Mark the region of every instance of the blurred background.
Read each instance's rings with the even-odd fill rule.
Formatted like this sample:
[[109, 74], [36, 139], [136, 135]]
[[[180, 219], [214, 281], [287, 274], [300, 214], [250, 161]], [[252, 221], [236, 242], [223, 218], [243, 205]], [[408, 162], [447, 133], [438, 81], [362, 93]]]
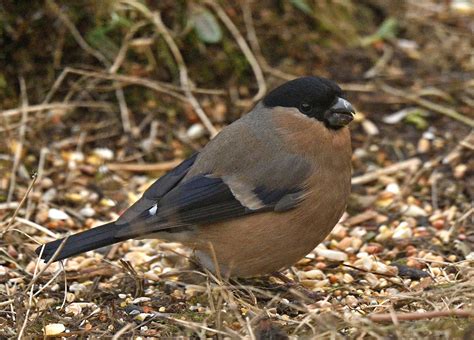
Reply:
[[[473, 57], [474, 3], [468, 0], [379, 0], [273, 0], [251, 1], [188, 0], [24, 1], [0, 1], [0, 217], [4, 231], [0, 245], [4, 278], [21, 277], [35, 268], [34, 242], [21, 233], [4, 232], [19, 229], [40, 242], [117, 217], [156, 178], [201, 147], [222, 128], [250, 110], [271, 89], [285, 81], [304, 75], [324, 76], [339, 83], [359, 114], [352, 125], [354, 186], [347, 217], [360, 216], [347, 226], [364, 225], [364, 241], [385, 260], [404, 259], [410, 268], [427, 269], [427, 263], [413, 258], [432, 258], [425, 261], [457, 262], [473, 259], [472, 203], [474, 196], [474, 136], [474, 61]], [[350, 234], [333, 234], [325, 245], [335, 248]], [[114, 261], [131, 246], [126, 244], [106, 256]], [[8, 289], [0, 292], [8, 302]]]

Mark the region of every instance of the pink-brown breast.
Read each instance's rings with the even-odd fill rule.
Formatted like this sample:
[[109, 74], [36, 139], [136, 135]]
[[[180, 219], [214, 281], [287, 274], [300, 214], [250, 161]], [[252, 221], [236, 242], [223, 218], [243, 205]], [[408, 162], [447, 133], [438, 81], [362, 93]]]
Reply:
[[228, 275], [244, 277], [268, 274], [292, 265], [316, 247], [329, 233], [343, 214], [350, 191], [351, 167], [351, 154], [350, 133], [346, 127], [336, 131], [328, 129], [321, 123], [313, 119], [307, 118], [297, 113], [291, 114], [276, 109], [275, 122], [277, 126], [286, 126], [277, 131], [291, 152], [298, 153], [309, 160], [313, 166], [312, 175], [305, 182], [306, 193], [303, 201], [295, 208], [286, 212], [268, 212], [198, 227], [192, 242], [184, 242], [196, 249], [196, 254], [204, 266], [214, 271], [215, 257], [223, 275]]

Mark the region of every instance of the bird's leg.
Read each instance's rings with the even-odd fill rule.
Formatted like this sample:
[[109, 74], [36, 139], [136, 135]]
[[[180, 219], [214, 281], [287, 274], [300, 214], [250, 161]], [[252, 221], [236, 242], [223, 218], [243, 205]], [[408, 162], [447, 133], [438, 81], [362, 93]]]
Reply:
[[306, 288], [300, 283], [293, 280], [289, 278], [285, 275], [280, 272], [275, 272], [270, 275], [280, 280], [285, 284], [287, 288], [292, 288], [301, 293], [307, 298], [308, 298], [314, 301], [315, 300], [320, 300], [323, 298], [321, 294], [322, 293], [312, 291]]

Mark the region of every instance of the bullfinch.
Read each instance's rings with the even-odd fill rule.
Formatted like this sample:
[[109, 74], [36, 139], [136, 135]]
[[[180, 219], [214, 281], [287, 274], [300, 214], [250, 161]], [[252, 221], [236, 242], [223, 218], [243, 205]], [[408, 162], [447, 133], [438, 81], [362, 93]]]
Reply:
[[269, 93], [247, 114], [226, 127], [199, 152], [193, 155], [151, 185], [137, 202], [127, 209], [116, 221], [70, 236], [57, 252], [63, 240], [57, 240], [40, 247], [35, 251], [45, 260], [60, 260], [88, 251], [133, 238], [156, 238], [181, 243], [192, 248], [197, 259], [203, 267], [226, 276], [247, 277], [268, 274], [292, 265], [316, 247], [329, 233], [344, 213], [351, 186], [351, 143], [348, 125], [356, 114], [351, 104], [345, 99], [339, 86], [330, 80], [320, 77], [303, 77], [285, 83]]

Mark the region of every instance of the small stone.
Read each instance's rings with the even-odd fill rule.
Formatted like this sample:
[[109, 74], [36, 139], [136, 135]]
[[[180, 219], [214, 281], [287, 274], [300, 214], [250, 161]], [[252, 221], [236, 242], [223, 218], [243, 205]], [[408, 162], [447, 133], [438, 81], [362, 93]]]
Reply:
[[69, 286], [69, 291], [74, 292], [84, 292], [88, 291], [88, 288], [84, 285], [80, 283], [74, 283]]
[[413, 235], [412, 230], [406, 222], [401, 222], [394, 231], [393, 234], [392, 238], [396, 240], [403, 239], [411, 238]]
[[398, 274], [398, 268], [394, 266], [388, 266], [381, 262], [375, 262], [374, 267], [374, 269], [377, 273], [382, 274], [388, 275], [395, 276]]
[[416, 205], [410, 204], [412, 205], [404, 205], [401, 210], [402, 211], [404, 216], [415, 217], [426, 217], [427, 215], [427, 213], [420, 207], [419, 207]]
[[438, 230], [440, 230], [444, 228], [445, 224], [445, 220], [443, 219], [438, 219], [436, 220], [431, 222], [432, 226]]
[[430, 149], [431, 144], [429, 140], [425, 138], [421, 138], [418, 142], [417, 149], [418, 153], [424, 154], [422, 153], [427, 153]]
[[354, 238], [352, 239], [352, 243], [351, 247], [354, 251], [352, 252], [354, 252], [358, 251], [361, 247], [363, 243], [362, 239], [358, 238]]
[[319, 279], [323, 279], [325, 278], [325, 274], [320, 270], [316, 269], [312, 269], [314, 270], [304, 271], [298, 273], [301, 279], [309, 279], [314, 280]]
[[412, 258], [408, 258], [406, 264], [409, 267], [415, 268], [420, 270], [424, 267], [423, 263]]
[[398, 183], [394, 182], [395, 183], [390, 183], [386, 186], [385, 191], [391, 193], [396, 194], [394, 195], [399, 195], [401, 191], [400, 190], [400, 185], [399, 187]]
[[129, 252], [126, 254], [125, 255], [125, 259], [135, 266], [149, 261], [152, 258], [143, 252], [139, 251], [132, 251], [134, 252]]
[[88, 205], [87, 205], [79, 211], [80, 214], [85, 217], [93, 217], [95, 214], [95, 210]]
[[74, 301], [75, 301], [76, 297], [74, 293], [68, 292], [66, 295], [66, 301], [70, 303]]
[[315, 266], [315, 268], [320, 269], [318, 270], [323, 270], [328, 266], [323, 262], [317, 262]]
[[205, 127], [201, 124], [200, 123], [196, 123], [192, 125], [191, 125], [186, 132], [186, 136], [191, 140], [195, 140], [200, 138], [204, 136], [206, 132], [206, 131]]
[[344, 300], [346, 305], [347, 305], [353, 308], [357, 306], [359, 302], [353, 295], [347, 295]]
[[316, 252], [318, 256], [321, 256], [329, 260], [336, 261], [347, 261], [348, 257], [347, 254], [340, 251], [325, 249], [320, 249], [316, 248]]
[[450, 242], [451, 232], [448, 230], [441, 230], [438, 235], [438, 236], [444, 244], [448, 244]]
[[132, 302], [132, 304], [139, 304], [145, 302], [151, 301], [151, 298], [147, 297], [139, 297], [135, 299]]
[[124, 309], [127, 314], [132, 315], [136, 315], [144, 311], [142, 309], [141, 307], [134, 304], [127, 304]]
[[367, 233], [367, 232], [366, 228], [362, 227], [356, 227], [351, 230], [350, 235], [356, 238], [360, 239], [364, 237]]
[[344, 250], [348, 248], [352, 245], [352, 237], [345, 237], [337, 244], [337, 248]]
[[387, 240], [391, 238], [393, 234], [393, 231], [389, 229], [386, 225], [383, 225], [379, 228], [378, 233], [375, 238], [375, 240], [379, 242]]
[[354, 280], [354, 279], [351, 274], [345, 273], [343, 276], [343, 282], [349, 284], [353, 282]]
[[69, 215], [59, 209], [51, 208], [48, 212], [48, 218], [54, 220], [65, 220], [69, 219]]
[[354, 266], [363, 270], [367, 271], [371, 271], [374, 265], [374, 262], [372, 258], [368, 256], [366, 256], [359, 259], [354, 262]]
[[99, 158], [103, 160], [113, 160], [114, 158], [114, 153], [111, 149], [105, 148], [97, 148], [93, 150], [93, 154]]
[[367, 135], [372, 136], [377, 135], [379, 134], [379, 130], [377, 126], [371, 121], [367, 119], [364, 119], [361, 123], [362, 127], [367, 134]]
[[155, 314], [149, 313], [141, 313], [137, 315], [133, 318], [136, 320], [141, 322], [145, 321], [146, 318], [151, 317]]
[[65, 310], [66, 314], [72, 314], [73, 316], [77, 316], [81, 314], [82, 310], [82, 307], [80, 303], [73, 303], [67, 306], [66, 306]]
[[376, 201], [375, 202], [376, 205], [381, 208], [386, 208], [391, 205], [394, 201], [394, 199], [395, 195], [393, 193], [384, 191], [383, 192], [379, 194]]
[[465, 175], [466, 171], [468, 170], [468, 166], [465, 164], [458, 164], [454, 169], [454, 170], [453, 174], [456, 179], [462, 179]]
[[365, 276], [365, 278], [371, 287], [373, 288], [377, 287], [377, 286], [379, 283], [378, 277], [375, 274], [371, 273], [367, 273]]
[[333, 305], [329, 302], [324, 300], [320, 301], [319, 301], [315, 303], [315, 306], [318, 308], [331, 308], [332, 306]]
[[66, 328], [63, 324], [59, 323], [51, 323], [53, 324], [49, 324], [44, 327], [44, 334], [47, 336], [52, 336], [57, 335], [63, 333], [66, 329]]
[[43, 299], [40, 299], [37, 303], [37, 308], [41, 311], [45, 310], [53, 305], [57, 302], [56, 299], [52, 298], [47, 298]]

